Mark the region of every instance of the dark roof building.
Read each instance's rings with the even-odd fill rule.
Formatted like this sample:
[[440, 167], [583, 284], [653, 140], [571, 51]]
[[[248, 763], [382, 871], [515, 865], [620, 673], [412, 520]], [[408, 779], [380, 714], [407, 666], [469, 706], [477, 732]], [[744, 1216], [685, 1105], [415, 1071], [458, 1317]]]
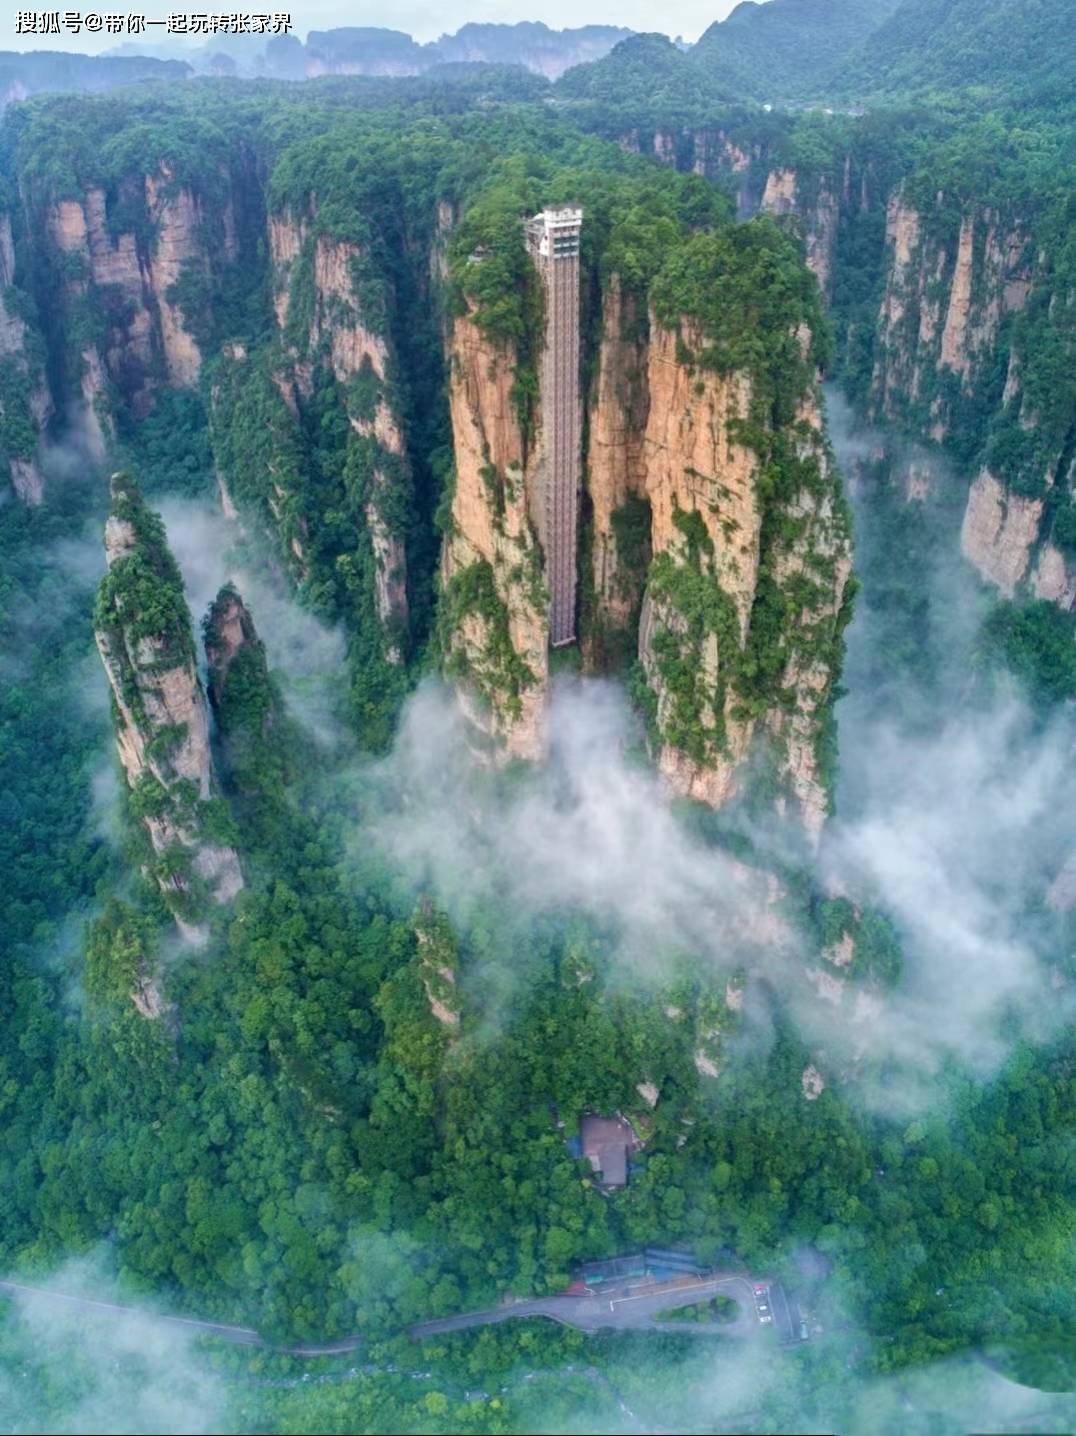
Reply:
[[630, 1157], [641, 1144], [628, 1120], [620, 1115], [605, 1117], [589, 1114], [581, 1120], [581, 1137], [582, 1155], [589, 1160], [602, 1186], [606, 1188], [621, 1188], [627, 1184]]

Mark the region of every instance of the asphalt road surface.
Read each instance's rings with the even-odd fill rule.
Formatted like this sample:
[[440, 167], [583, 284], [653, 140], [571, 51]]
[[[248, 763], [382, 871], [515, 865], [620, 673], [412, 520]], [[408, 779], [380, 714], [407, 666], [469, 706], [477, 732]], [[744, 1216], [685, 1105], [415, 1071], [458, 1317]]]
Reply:
[[[741, 1276], [717, 1275], [662, 1284], [648, 1283], [621, 1284], [589, 1295], [565, 1295], [516, 1301], [492, 1308], [414, 1324], [404, 1329], [415, 1339], [437, 1334], [530, 1317], [543, 1317], [587, 1332], [603, 1329], [659, 1329], [745, 1337], [761, 1330], [754, 1314], [751, 1284]], [[189, 1318], [160, 1314], [135, 1307], [67, 1294], [18, 1282], [0, 1280], [0, 1293], [41, 1298], [63, 1305], [113, 1316], [152, 1317], [163, 1324], [214, 1336], [233, 1344], [272, 1348], [293, 1356], [325, 1356], [355, 1352], [365, 1341], [359, 1334], [329, 1343], [277, 1347], [253, 1329]], [[718, 1294], [729, 1295], [740, 1305], [741, 1317], [728, 1323], [701, 1323], [660, 1320], [658, 1314], [703, 1302]]]

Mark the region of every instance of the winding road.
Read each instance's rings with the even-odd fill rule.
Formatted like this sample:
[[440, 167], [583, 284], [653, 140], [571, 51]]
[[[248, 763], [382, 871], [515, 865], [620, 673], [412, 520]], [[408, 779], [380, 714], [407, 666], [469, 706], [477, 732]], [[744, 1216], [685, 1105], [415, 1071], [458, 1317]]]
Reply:
[[[624, 1283], [605, 1288], [601, 1293], [569, 1294], [508, 1302], [496, 1307], [413, 1324], [403, 1330], [417, 1341], [429, 1336], [517, 1319], [541, 1317], [585, 1331], [608, 1329], [647, 1329], [745, 1337], [760, 1332], [755, 1318], [751, 1285], [743, 1276], [732, 1274], [713, 1275], [666, 1282]], [[253, 1329], [153, 1312], [146, 1309], [79, 1296], [9, 1280], [0, 1280], [0, 1294], [40, 1299], [116, 1317], [152, 1317], [159, 1322], [194, 1333], [214, 1336], [231, 1344], [263, 1347], [298, 1358], [350, 1354], [365, 1344], [360, 1334], [329, 1343], [277, 1346]], [[720, 1324], [659, 1320], [659, 1313], [694, 1305], [719, 1294], [731, 1296], [741, 1308], [741, 1316], [735, 1321]]]

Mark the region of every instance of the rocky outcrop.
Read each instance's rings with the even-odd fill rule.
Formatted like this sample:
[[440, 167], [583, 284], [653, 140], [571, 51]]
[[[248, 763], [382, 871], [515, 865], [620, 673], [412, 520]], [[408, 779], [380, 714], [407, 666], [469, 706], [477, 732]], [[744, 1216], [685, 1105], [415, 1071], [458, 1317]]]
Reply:
[[[678, 164], [734, 190], [741, 219], [761, 209], [796, 228], [824, 296], [831, 297], [839, 255], [853, 257], [855, 283], [860, 282], [866, 257], [875, 249], [882, 292], [871, 347], [870, 418], [891, 421], [919, 442], [950, 448], [959, 471], [979, 475], [970, 488], [963, 534], [963, 551], [984, 579], [1011, 595], [1020, 586], [1065, 608], [1073, 606], [1074, 563], [1051, 537], [1058, 487], [1071, 494], [1072, 483], [1061, 476], [1075, 443], [1072, 428], [1044, 396], [1054, 387], [1041, 356], [1070, 348], [1072, 295], [1055, 289], [1064, 271], [1035, 233], [1051, 233], [1036, 215], [970, 201], [948, 190], [929, 190], [916, 179], [894, 181], [877, 155], [859, 144], [822, 170], [790, 165], [780, 130], [738, 123], [728, 129], [708, 127], [682, 133], [676, 147]], [[908, 470], [907, 498], [918, 503], [934, 497], [938, 470], [925, 464]], [[847, 353], [855, 368], [864, 342], [863, 325], [839, 300], [834, 307], [837, 324], [850, 323]], [[636, 129], [621, 136], [622, 147], [646, 154], [655, 137]], [[886, 213], [884, 246], [875, 238], [882, 209]], [[1007, 352], [1007, 376], [1001, 393], [997, 374]], [[1025, 382], [1036, 396], [1037, 410], [1024, 393]]]
[[829, 186], [828, 182], [823, 177], [814, 203], [810, 209], [803, 233], [807, 265], [816, 276], [823, 295], [828, 297], [831, 287], [833, 266], [840, 219], [840, 208], [838, 199]]
[[[177, 290], [188, 277], [205, 293], [211, 276], [237, 261], [235, 202], [228, 194], [208, 216], [193, 188], [178, 183], [170, 166], [163, 162], [149, 173], [127, 175], [111, 197], [100, 186], [88, 185], [80, 196], [48, 204], [42, 222], [57, 256], [55, 305], [68, 351], [65, 360], [68, 389], [80, 397], [89, 447], [103, 455], [112, 432], [112, 410], [117, 397], [139, 418], [148, 412], [159, 387], [190, 388], [198, 383], [203, 357], [193, 331], [194, 317], [185, 313]], [[128, 227], [116, 222], [122, 213]]]
[[[272, 264], [273, 302], [284, 350], [284, 362], [275, 379], [286, 402], [296, 416], [311, 394], [316, 365], [327, 365], [341, 390], [353, 435], [351, 471], [362, 476], [363, 509], [374, 561], [376, 613], [390, 635], [404, 632], [408, 621], [407, 563], [405, 537], [399, 526], [400, 489], [410, 483], [410, 468], [402, 425], [393, 396], [390, 341], [382, 326], [370, 321], [362, 300], [363, 282], [370, 288], [369, 256], [360, 245], [318, 232], [314, 218], [288, 209], [269, 217], [269, 245]], [[303, 327], [298, 327], [293, 296], [299, 286], [312, 289], [313, 302], [302, 309]], [[388, 657], [399, 663], [402, 655], [396, 642], [389, 642]]]
[[650, 556], [644, 447], [650, 397], [647, 371], [649, 322], [644, 306], [632, 294], [623, 292], [617, 276], [611, 276], [603, 303], [603, 323], [596, 379], [590, 400], [586, 484], [591, 506], [592, 581], [596, 622], [590, 626], [589, 643], [594, 666], [601, 667], [601, 654], [592, 651], [604, 642], [607, 630], [623, 631], [638, 611]]
[[[939, 362], [962, 375], [966, 374], [970, 362], [969, 347], [969, 317], [971, 308], [974, 234], [974, 216], [964, 216], [961, 223], [956, 257], [949, 289], [949, 301], [940, 349]], [[920, 336], [929, 342], [933, 337], [933, 325], [928, 333], [921, 325]]]
[[161, 520], [145, 507], [131, 479], [117, 474], [111, 484], [112, 504], [104, 535], [108, 572], [100, 587], [95, 615], [95, 636], [112, 691], [117, 746], [130, 794], [131, 813], [144, 824], [154, 856], [149, 868], [184, 935], [195, 941], [204, 936], [210, 908], [230, 902], [244, 884], [229, 832], [230, 820], [215, 792], [206, 700], [197, 672], [189, 618], [179, 573], [169, 552]]
[[[158, 174], [145, 176], [146, 209], [156, 232], [156, 240], [147, 269], [147, 282], [158, 309], [161, 342], [169, 382], [176, 387], [190, 387], [198, 381], [203, 356], [186, 325], [182, 309], [174, 297], [173, 289], [188, 267], [207, 275], [209, 266], [202, 236], [202, 217], [197, 199], [189, 188], [176, 186], [172, 172], [167, 164], [162, 164]], [[229, 201], [225, 201], [222, 219], [225, 239], [224, 258], [229, 261], [235, 260], [234, 222]]]
[[269, 671], [266, 653], [250, 613], [237, 589], [230, 583], [220, 589], [203, 623], [208, 679], [208, 695], [216, 725], [223, 774], [229, 791], [243, 797], [260, 797], [277, 801], [294, 767], [295, 736], [285, 718], [282, 700]]
[[[806, 393], [784, 459], [803, 482], [792, 484], [780, 524], [768, 512], [751, 381], [745, 373], [722, 374], [691, 361], [706, 345], [696, 328], [663, 328], [614, 277], [605, 286], [598, 363], [589, 398], [584, 472], [590, 519], [590, 594], [582, 644], [587, 663], [600, 669], [613, 635], [637, 627], [637, 651], [653, 698], [653, 740], [659, 768], [673, 791], [718, 807], [739, 792], [749, 755], [764, 746], [775, 764], [782, 788], [812, 837], [817, 836], [828, 802], [817, 753], [840, 653], [844, 592], [851, 566], [847, 519], [821, 427], [816, 394]], [[531, 518], [541, 477], [524, 439], [514, 401], [512, 355], [488, 343], [470, 318], [459, 318], [452, 337], [450, 386], [456, 466], [451, 530], [444, 549], [442, 647], [471, 717], [510, 756], [534, 758], [542, 754], [548, 678], [548, 620], [542, 554]], [[750, 678], [764, 664], [773, 689], [764, 696]]]
[[761, 207], [763, 212], [775, 215], [795, 213], [797, 198], [797, 179], [795, 171], [790, 169], [775, 169], [768, 175], [762, 199]]
[[1042, 546], [1038, 554], [1031, 580], [1031, 589], [1035, 597], [1057, 604], [1064, 611], [1076, 611], [1076, 561], [1071, 554], [1066, 555], [1054, 542], [1047, 541]]
[[1044, 500], [1012, 495], [997, 478], [984, 468], [971, 486], [961, 530], [961, 546], [963, 554], [978, 570], [981, 575], [1010, 598], [1027, 572], [1031, 553], [1039, 532]]
[[45, 493], [39, 454], [40, 437], [52, 414], [52, 403], [44, 371], [44, 346], [19, 307], [28, 305], [28, 296], [17, 289], [18, 279], [11, 216], [0, 212], [0, 463], [6, 464], [16, 496], [26, 504], [40, 504]]
[[219, 710], [222, 706], [232, 670], [237, 658], [252, 649], [263, 652], [252, 617], [237, 589], [228, 583], [219, 592], [210, 609], [205, 622], [205, 647], [209, 676], [209, 695], [214, 708]]
[[488, 341], [468, 315], [456, 318], [449, 343], [449, 395], [455, 454], [455, 478], [450, 527], [443, 546], [441, 634], [446, 670], [455, 680], [469, 717], [507, 756], [534, 759], [543, 753], [548, 671], [548, 614], [540, 551], [527, 502], [533, 482], [514, 394], [514, 355]]
[[460, 1026], [460, 999], [457, 984], [457, 944], [449, 919], [426, 901], [422, 901], [413, 920], [418, 950], [419, 971], [431, 1014], [448, 1031], [454, 1033]]
[[725, 129], [701, 128], [691, 132], [688, 146], [693, 172], [708, 179], [719, 181], [735, 194], [738, 217], [747, 218], [759, 209], [768, 178], [765, 141], [743, 135], [732, 136]]
[[942, 218], [930, 211], [923, 215], [899, 188], [889, 197], [886, 224], [885, 282], [879, 317], [871, 401], [877, 416], [904, 419], [917, 400], [930, 400], [929, 434], [936, 442], [944, 441], [950, 434], [952, 397], [939, 387], [939, 375], [956, 375], [964, 392], [970, 392], [993, 359], [1002, 321], [1026, 306], [1032, 279], [1026, 234], [1016, 221], [1004, 222], [992, 209], [966, 210], [954, 231], [946, 218], [946, 196], [938, 195], [936, 204]]
[[660, 163], [675, 168], [677, 161], [677, 136], [673, 131], [659, 130], [654, 133], [652, 146], [654, 158]]
[[[736, 440], [752, 410], [752, 386], [747, 375], [698, 370], [683, 361], [681, 349], [702, 350], [702, 336], [688, 327], [681, 336], [652, 325], [649, 368], [650, 409], [646, 433], [646, 489], [652, 506], [654, 559], [639, 634], [639, 655], [655, 697], [660, 769], [675, 792], [719, 807], [740, 790], [747, 755], [760, 741], [769, 752], [810, 836], [817, 839], [828, 803], [817, 756], [828, 699], [835, 677], [845, 589], [852, 566], [848, 523], [823, 437], [816, 395], [805, 399], [796, 429], [794, 461], [805, 477], [786, 504], [779, 537], [763, 544], [765, 512], [759, 452]], [[762, 581], [769, 602], [778, 601], [787, 626], [773, 653], [763, 657], [759, 646], [769, 642], [757, 628]], [[779, 666], [780, 702], [749, 698], [750, 678], [760, 665]]]
[[749, 171], [753, 161], [757, 156], [757, 147], [748, 147], [733, 140], [722, 130], [701, 129], [694, 132], [692, 138], [692, 171], [704, 177], [714, 179], [726, 174], [741, 175]]
[[[655, 722], [662, 741], [658, 767], [676, 792], [718, 807], [728, 799], [751, 739], [751, 727], [734, 723], [729, 732], [729, 715], [739, 701], [727, 684], [719, 681], [725, 661], [724, 642], [738, 650], [746, 637], [758, 572], [761, 514], [757, 500], [755, 455], [731, 441], [729, 425], [746, 418], [751, 391], [745, 376], [700, 378], [676, 357], [677, 335], [660, 329], [652, 337], [649, 367], [650, 407], [646, 435], [646, 485], [652, 508], [652, 540], [655, 564], [639, 630], [639, 654], [657, 701]], [[722, 643], [716, 623], [695, 636], [674, 591], [690, 570], [699, 577], [695, 589], [727, 598], [727, 621]], [[675, 687], [671, 677], [674, 666], [683, 669], [681, 687]], [[688, 727], [697, 729], [698, 741], [689, 740]]]

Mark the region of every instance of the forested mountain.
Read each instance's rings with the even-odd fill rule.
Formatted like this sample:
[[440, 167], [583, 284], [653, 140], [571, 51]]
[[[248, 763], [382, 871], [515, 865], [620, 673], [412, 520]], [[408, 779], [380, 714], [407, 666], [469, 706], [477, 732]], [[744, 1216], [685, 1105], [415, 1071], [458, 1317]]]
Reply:
[[847, 56], [870, 37], [898, 6], [901, 0], [771, 0], [761, 4], [743, 0], [725, 19], [710, 26], [691, 49], [691, 58], [720, 92], [771, 101], [824, 96], [834, 74], [840, 70]]
[[[1076, 811], [1076, 265], [1070, 112], [1050, 113], [1045, 80], [1018, 127], [1007, 76], [994, 111], [970, 105], [941, 27], [916, 58], [915, 105], [877, 100], [862, 114], [764, 110], [744, 82], [645, 34], [557, 81], [468, 60], [491, 37], [476, 26], [463, 56], [421, 75], [328, 75], [308, 85], [201, 80], [14, 104], [0, 130], [0, 1275], [258, 1329], [273, 1344], [362, 1340], [338, 1358], [180, 1347], [144, 1319], [86, 1337], [17, 1297], [0, 1311], [0, 1395], [24, 1428], [183, 1430], [923, 1429], [1071, 1427], [1073, 1383]], [[410, 1340], [405, 1324], [565, 1289], [585, 1260], [672, 1246], [702, 1265], [780, 1279], [803, 1309], [805, 1340], [787, 1348], [674, 1329], [583, 1334], [529, 1320]], [[551, 391], [545, 341], [555, 314], [527, 219], [579, 205], [577, 641], [551, 647]], [[718, 25], [742, 46], [820, 43], [835, 7], [779, 0]], [[620, 1115], [636, 1139], [619, 1186], [579, 1155], [583, 1117]]]
[[978, 104], [1018, 103], [1071, 114], [1073, 88], [1076, 83], [1076, 58], [1066, 38], [1074, 16], [1065, 0], [945, 0], [902, 0], [901, 4], [858, 45], [829, 76], [832, 92], [858, 97], [883, 95], [891, 99], [972, 91]]
[[718, 101], [735, 99], [742, 93], [740, 79], [734, 76], [726, 80], [704, 72], [663, 34], [641, 34], [623, 41], [606, 57], [598, 62], [579, 65], [567, 71], [558, 82], [556, 94], [575, 100], [588, 100], [604, 107], [627, 109], [634, 107], [646, 114], [659, 113], [673, 122], [681, 116], [706, 107]]
[[714, 23], [686, 53], [659, 35], [636, 36], [620, 43], [604, 59], [572, 69], [559, 81], [558, 92], [573, 98], [588, 98], [628, 110], [634, 105], [669, 124], [714, 105], [738, 101], [842, 107], [963, 96], [981, 109], [1018, 104], [1060, 116], [1070, 113], [1074, 77], [1071, 47], [1058, 41], [1072, 19], [1066, 0], [998, 0], [982, 5], [946, 0], [884, 0], [869, 4], [838, 0], [770, 0], [764, 4], [740, 4], [726, 20]]

